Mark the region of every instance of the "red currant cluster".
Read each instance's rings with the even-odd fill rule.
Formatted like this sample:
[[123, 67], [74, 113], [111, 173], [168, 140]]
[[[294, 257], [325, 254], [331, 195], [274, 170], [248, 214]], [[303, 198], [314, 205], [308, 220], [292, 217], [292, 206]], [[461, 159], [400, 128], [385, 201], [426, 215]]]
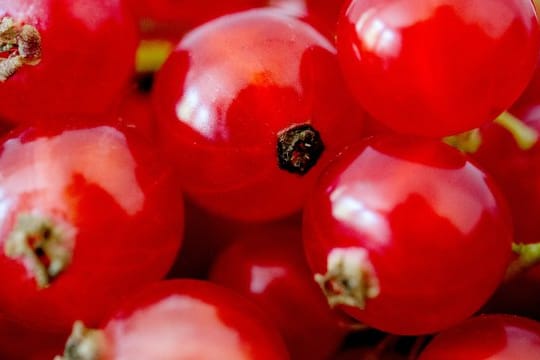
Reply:
[[0, 147], [0, 356], [1, 360], [125, 360], [389, 360], [525, 360], [540, 359], [540, 150], [540, 27], [533, 1], [529, 0], [37, 0], [0, 0], [0, 116], [3, 132]]

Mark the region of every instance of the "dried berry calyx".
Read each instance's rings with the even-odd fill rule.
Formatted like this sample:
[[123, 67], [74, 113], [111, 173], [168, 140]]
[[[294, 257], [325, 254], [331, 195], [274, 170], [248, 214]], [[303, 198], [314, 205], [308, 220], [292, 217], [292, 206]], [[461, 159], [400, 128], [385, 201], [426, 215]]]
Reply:
[[25, 65], [37, 65], [41, 60], [41, 37], [38, 31], [34, 26], [27, 24], [23, 25], [16, 23], [11, 17], [3, 17], [0, 21], [0, 82], [3, 82], [16, 73], [18, 69]]
[[101, 357], [102, 351], [105, 347], [106, 342], [104, 334], [99, 330], [87, 329], [81, 321], [75, 321], [72, 332], [66, 344], [65, 351], [63, 356], [56, 356], [53, 360], [97, 360]]
[[73, 227], [66, 222], [59, 219], [51, 219], [41, 215], [32, 213], [20, 213], [17, 218], [16, 223], [12, 231], [10, 232], [4, 245], [4, 251], [7, 257], [14, 259], [19, 259], [34, 277], [39, 288], [44, 288], [48, 286], [52, 280], [65, 270], [70, 263], [72, 258], [75, 234]]
[[318, 131], [313, 128], [310, 124], [301, 124], [289, 128], [283, 131], [278, 134], [277, 151], [279, 167], [284, 170], [298, 174], [303, 175], [309, 171], [316, 163], [324, 150], [324, 145]]
[[366, 304], [367, 299], [378, 297], [380, 291], [379, 282], [372, 265], [365, 250], [361, 248], [350, 247], [352, 248], [336, 248], [332, 250], [328, 256], [327, 263], [327, 273], [323, 275], [319, 274], [315, 274], [315, 280], [319, 285], [326, 296], [330, 306], [345, 305], [364, 309]]

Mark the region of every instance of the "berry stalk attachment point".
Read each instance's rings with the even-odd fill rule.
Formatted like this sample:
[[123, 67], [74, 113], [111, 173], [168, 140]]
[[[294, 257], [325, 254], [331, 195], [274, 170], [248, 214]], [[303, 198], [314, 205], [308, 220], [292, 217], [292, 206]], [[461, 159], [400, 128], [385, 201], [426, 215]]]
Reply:
[[26, 267], [28, 271], [34, 275], [38, 288], [45, 288], [50, 285], [51, 281], [67, 268], [71, 261], [74, 243], [75, 231], [72, 227], [63, 221], [57, 219], [53, 220], [38, 214], [30, 213], [21, 213], [17, 219], [14, 228], [8, 236], [4, 246], [4, 251], [7, 257], [14, 259], [20, 259]]
[[0, 82], [3, 82], [16, 73], [18, 69], [25, 65], [37, 65], [41, 60], [41, 37], [38, 31], [34, 26], [28, 25], [18, 25], [11, 17], [3, 17], [0, 21]]
[[518, 256], [509, 266], [506, 273], [506, 280], [512, 279], [517, 275], [538, 264], [540, 264], [540, 243], [532, 243], [528, 244], [518, 243], [512, 243], [512, 251]]
[[380, 292], [379, 283], [373, 267], [368, 257], [367, 251], [361, 248], [352, 248], [336, 248], [332, 250], [328, 256], [327, 263], [327, 273], [323, 275], [319, 274], [315, 274], [315, 280], [319, 285], [326, 296], [331, 307], [338, 305], [346, 305], [359, 308], [364, 310], [366, 304], [366, 300], [377, 297]]
[[67, 341], [63, 356], [56, 356], [53, 360], [96, 360], [100, 359], [102, 350], [105, 348], [106, 341], [103, 332], [99, 330], [87, 329], [81, 321], [76, 321], [73, 326], [73, 329], [71, 334]]
[[324, 145], [318, 131], [309, 124], [301, 124], [289, 128], [283, 131], [278, 134], [277, 150], [278, 162], [280, 168], [289, 172], [301, 175], [306, 174], [316, 163], [324, 151]]

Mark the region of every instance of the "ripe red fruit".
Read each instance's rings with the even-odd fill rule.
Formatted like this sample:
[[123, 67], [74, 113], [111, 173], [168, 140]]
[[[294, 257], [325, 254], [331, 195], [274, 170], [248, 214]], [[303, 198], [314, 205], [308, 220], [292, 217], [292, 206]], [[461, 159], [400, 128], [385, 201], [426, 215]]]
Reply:
[[66, 347], [65, 360], [78, 359], [81, 354], [85, 354], [86, 358], [98, 360], [110, 360], [187, 359], [284, 360], [289, 359], [286, 349], [279, 335], [259, 309], [245, 299], [227, 289], [208, 282], [193, 280], [170, 280], [152, 284], [128, 300], [108, 321], [102, 330], [85, 329], [81, 322], [77, 323]]
[[526, 86], [533, 73], [538, 57], [540, 38], [538, 22], [532, 0], [438, 0], [434, 1], [416, 0], [350, 0], [345, 3], [345, 11], [339, 21], [337, 37], [339, 57], [349, 84], [357, 99], [372, 116], [394, 130], [403, 133], [437, 137], [451, 135], [475, 128], [494, 119], [514, 102]]
[[128, 0], [130, 5], [138, 16], [143, 19], [151, 19], [158, 22], [174, 22], [180, 27], [187, 29], [194, 27], [212, 19], [224, 15], [264, 5], [266, 0], [231, 0], [225, 1], [201, 0], [196, 2], [187, 0]]
[[307, 22], [313, 26], [326, 36], [333, 42], [335, 37], [337, 22], [340, 11], [343, 4], [343, 0], [270, 0], [268, 6], [279, 9], [292, 16], [294, 16]]
[[33, 328], [49, 331], [68, 330], [76, 319], [83, 319], [87, 324], [96, 325], [113, 305], [122, 297], [147, 283], [162, 278], [171, 265], [181, 242], [183, 223], [183, 204], [181, 195], [177, 189], [176, 177], [169, 167], [160, 161], [159, 153], [130, 133], [110, 126], [81, 127], [59, 130], [30, 128], [9, 136], [2, 141], [0, 155], [0, 283], [0, 312]]
[[333, 154], [361, 136], [361, 120], [344, 87], [333, 46], [321, 35], [305, 23], [272, 10], [253, 10], [219, 18], [204, 25], [186, 35], [158, 73], [155, 84], [154, 103], [163, 140], [169, 153], [185, 176], [181, 179], [188, 194], [203, 207], [230, 217], [251, 220], [271, 219], [291, 214], [301, 209], [308, 190], [314, 182], [320, 170]]
[[13, 360], [50, 360], [61, 350], [65, 342], [65, 338], [69, 335], [69, 331], [62, 333], [57, 333], [35, 330], [37, 329], [28, 328], [9, 320], [0, 313], [0, 359]]
[[344, 317], [331, 310], [328, 305], [326, 299], [312, 279], [312, 276], [306, 261], [301, 240], [301, 226], [297, 219], [278, 222], [274, 222], [241, 232], [236, 236], [232, 245], [218, 256], [210, 274], [211, 280], [234, 290], [248, 297], [265, 309], [284, 336], [293, 359], [325, 360], [337, 350], [347, 331]]
[[2, 101], [0, 116], [6, 120], [17, 124], [34, 122], [38, 119], [45, 121], [58, 121], [58, 114], [94, 114], [106, 112], [118, 98], [122, 89], [126, 86], [134, 70], [134, 62], [137, 43], [137, 32], [135, 24], [121, 5], [120, 0], [1, 0], [0, 5], [0, 97]]
[[306, 205], [304, 216], [304, 240], [307, 256], [317, 280], [333, 305], [339, 306], [365, 324], [387, 332], [405, 335], [415, 335], [434, 332], [456, 324], [478, 310], [498, 286], [504, 275], [511, 256], [511, 226], [504, 200], [490, 178], [457, 150], [435, 140], [394, 137], [374, 137], [346, 150], [324, 173]]
[[538, 140], [540, 133], [540, 102], [523, 108], [514, 110], [514, 114], [522, 121], [526, 128], [527, 135], [536, 140], [521, 144], [516, 141], [522, 139], [521, 134], [516, 134], [517, 138], [507, 129], [496, 123], [488, 124], [480, 129], [480, 135], [481, 143], [477, 151], [471, 155], [495, 180], [507, 199], [511, 212], [514, 228], [514, 241], [520, 243], [534, 243], [540, 241], [540, 227], [537, 220], [540, 216], [540, 165], [540, 144]]
[[461, 324], [443, 332], [436, 336], [420, 355], [419, 360], [465, 360], [506, 359], [532, 360], [537, 359], [540, 352], [540, 323], [526, 318], [504, 315], [486, 315], [469, 319]]

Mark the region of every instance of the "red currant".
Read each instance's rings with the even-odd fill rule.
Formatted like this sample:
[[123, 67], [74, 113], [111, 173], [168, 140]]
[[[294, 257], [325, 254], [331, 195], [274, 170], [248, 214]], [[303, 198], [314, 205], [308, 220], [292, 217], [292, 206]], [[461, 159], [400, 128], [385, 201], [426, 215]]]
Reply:
[[289, 358], [282, 339], [260, 310], [248, 301], [227, 289], [208, 282], [184, 279], [159, 282], [149, 286], [134, 296], [117, 311], [108, 321], [102, 330], [86, 329], [81, 322], [76, 322], [71, 336], [67, 343], [64, 360], [84, 359], [107, 360], [191, 359], [284, 360]]
[[394, 130], [404, 133], [437, 137], [454, 134], [475, 128], [494, 119], [514, 102], [526, 86], [533, 72], [539, 54], [540, 36], [538, 22], [532, 2], [528, 0], [438, 0], [434, 1], [416, 0], [347, 0], [345, 6], [345, 11], [339, 22], [337, 40], [339, 55], [347, 80], [357, 99], [373, 117]]
[[196, 202], [213, 211], [232, 217], [250, 220], [260, 220], [280, 217], [296, 212], [302, 207], [306, 194], [323, 166], [337, 152], [352, 141], [360, 138], [362, 125], [360, 113], [353, 105], [343, 84], [334, 48], [326, 39], [307, 24], [273, 10], [254, 10], [223, 17], [208, 23], [186, 35], [158, 73], [155, 85], [154, 102], [163, 139], [170, 155], [184, 174], [182, 181], [187, 192]]
[[368, 325], [390, 333], [413, 335], [433, 332], [454, 325], [478, 310], [498, 286], [504, 275], [511, 256], [511, 226], [504, 200], [490, 178], [457, 150], [439, 141], [396, 137], [373, 137], [344, 152], [321, 177], [305, 208], [304, 217], [304, 234], [306, 251], [317, 280], [328, 297], [331, 305], [340, 306], [351, 315]]
[[120, 0], [1, 0], [0, 5], [0, 97], [2, 101], [0, 117], [13, 123], [31, 123], [37, 120], [58, 121], [58, 114], [95, 114], [107, 112], [118, 98], [133, 72], [137, 37], [135, 24], [121, 5]]
[[98, 324], [111, 306], [123, 296], [147, 283], [162, 278], [171, 265], [181, 242], [183, 223], [183, 204], [181, 195], [177, 189], [176, 176], [167, 165], [160, 161], [159, 153], [131, 133], [106, 125], [89, 127], [81, 125], [77, 128], [61, 130], [31, 128], [9, 136], [3, 140], [0, 154], [0, 280], [0, 312], [31, 327], [48, 331], [68, 330], [76, 319], [81, 319], [92, 326]]
[[272, 319], [284, 336], [293, 359], [326, 359], [336, 351], [346, 332], [343, 318], [329, 308], [326, 300], [314, 282], [306, 261], [301, 241], [301, 227], [299, 221], [293, 220], [271, 223], [247, 230], [237, 235], [232, 245], [219, 255], [210, 273], [210, 280], [219, 283], [251, 298], [269, 313]]
[[538, 140], [540, 132], [540, 103], [517, 110], [513, 112], [524, 122], [517, 126], [524, 126], [522, 131], [512, 133], [498, 123], [489, 124], [481, 128], [480, 133], [481, 145], [472, 155], [485, 170], [490, 173], [497, 182], [509, 203], [513, 220], [515, 241], [521, 243], [534, 243], [540, 241], [540, 228], [537, 223], [540, 215], [540, 175], [540, 144]]
[[540, 352], [540, 323], [524, 318], [505, 315], [487, 315], [472, 318], [459, 325], [436, 336], [420, 356], [418, 360], [466, 360], [507, 359], [532, 360], [537, 359]]

